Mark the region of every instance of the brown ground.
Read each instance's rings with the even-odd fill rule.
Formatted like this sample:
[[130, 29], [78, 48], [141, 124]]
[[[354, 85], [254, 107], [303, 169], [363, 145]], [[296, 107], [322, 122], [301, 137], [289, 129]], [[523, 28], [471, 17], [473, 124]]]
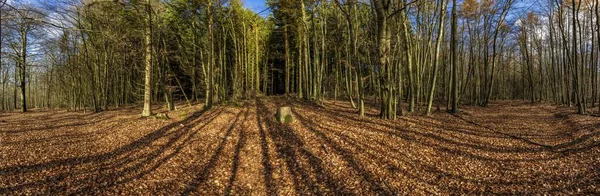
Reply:
[[[63, 195], [78, 194], [128, 195], [132, 194], [159, 195], [189, 194], [196, 195], [238, 194], [245, 195], [376, 195], [417, 194], [421, 195], [442, 194], [522, 194], [561, 193], [600, 194], [600, 117], [573, 115], [574, 109], [544, 105], [531, 105], [519, 102], [502, 102], [493, 104], [488, 108], [467, 108], [457, 117], [440, 111], [429, 117], [417, 115], [402, 117], [396, 121], [386, 121], [373, 118], [377, 111], [372, 108], [367, 112], [371, 117], [360, 119], [346, 102], [325, 102], [325, 107], [279, 98], [262, 98], [255, 101], [246, 102], [243, 107], [217, 107], [205, 112], [189, 107], [170, 114], [172, 120], [139, 119], [140, 108], [130, 108], [93, 114], [87, 114], [63, 111], [34, 111], [26, 114], [0, 113], [0, 195], [29, 194]], [[289, 127], [274, 121], [276, 106], [292, 105], [296, 120]]]

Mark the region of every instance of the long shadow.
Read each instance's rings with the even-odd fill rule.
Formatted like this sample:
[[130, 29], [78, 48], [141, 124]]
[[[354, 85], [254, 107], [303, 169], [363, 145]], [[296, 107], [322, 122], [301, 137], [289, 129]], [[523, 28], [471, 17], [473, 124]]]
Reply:
[[[180, 195], [190, 195], [194, 191], [198, 190], [201, 184], [207, 181], [210, 173], [215, 167], [218, 160], [221, 156], [224, 150], [230, 136], [233, 130], [237, 125], [241, 115], [243, 111], [238, 112], [230, 126], [227, 129], [224, 137], [223, 137], [214, 153], [208, 161], [202, 168], [201, 171], [192, 176], [196, 176], [192, 181], [188, 183], [185, 190]], [[245, 109], [248, 110], [248, 108]]]
[[[38, 127], [33, 124], [26, 125], [17, 130], [0, 131], [0, 133], [11, 134], [18, 134], [34, 132], [47, 132], [57, 130], [63, 128], [74, 128], [98, 123], [106, 121], [113, 118], [109, 116], [107, 117], [96, 119], [92, 122], [88, 122], [84, 117], [72, 114], [66, 116], [54, 117], [49, 117], [49, 120], [42, 118], [43, 121], [46, 126]], [[77, 119], [77, 122], [75, 122], [59, 125], [55, 124], [66, 121], [72, 121]], [[80, 122], [85, 121], [87, 122]]]
[[[459, 148], [465, 148], [478, 150], [487, 152], [500, 153], [529, 153], [552, 152], [552, 150], [544, 147], [534, 148], [527, 148], [498, 146], [494, 144], [486, 143], [481, 143], [474, 141], [462, 139], [452, 139], [445, 137], [440, 133], [432, 133], [425, 131], [421, 132], [412, 130], [398, 125], [390, 124], [385, 124], [373, 122], [367, 123], [373, 125], [365, 125], [370, 131], [377, 132], [400, 138], [406, 138], [407, 133], [408, 134], [433, 140], [441, 144], [438, 144], [429, 142], [425, 143], [420, 140], [414, 140], [425, 146], [434, 147], [440, 151], [461, 156], [465, 155], [471, 158], [484, 161], [491, 161], [520, 162], [525, 161], [529, 162], [553, 160], [563, 156], [559, 155], [543, 158], [534, 158], [528, 157], [518, 158], [502, 159], [486, 156], [481, 156], [465, 150], [456, 150]], [[389, 127], [397, 131], [390, 131], [377, 128], [382, 126]], [[459, 130], [453, 130], [456, 132], [462, 132]]]
[[65, 134], [52, 136], [48, 137], [32, 139], [16, 141], [6, 142], [3, 141], [3, 145], [6, 146], [14, 146], [12, 145], [25, 146], [35, 144], [46, 144], [54, 142], [59, 143], [67, 141], [71, 141], [75, 140], [82, 141], [90, 138], [96, 134], [95, 132], [85, 132], [87, 133], [83, 133]]
[[181, 124], [186, 124], [194, 120], [199, 116], [203, 114], [206, 111], [202, 111], [191, 116], [184, 120], [170, 124], [148, 134], [126, 145], [119, 147], [112, 151], [98, 155], [70, 158], [50, 161], [48, 162], [29, 165], [22, 165], [0, 168], [0, 174], [7, 175], [15, 173], [21, 173], [38, 171], [60, 166], [96, 162], [127, 153], [134, 149], [135, 149], [150, 145], [149, 143], [164, 136], [167, 131], [173, 128], [177, 127]]
[[[351, 114], [347, 111], [338, 111], [334, 112], [328, 111], [321, 111], [320, 108], [314, 107], [300, 103], [296, 107], [315, 112], [319, 118], [327, 117], [326, 121], [331, 121], [348, 126], [356, 126], [358, 124], [365, 129], [364, 131], [372, 131], [384, 133], [394, 137], [405, 139], [410, 139], [405, 137], [407, 133], [422, 138], [428, 138], [438, 142], [430, 142], [422, 143], [422, 141], [416, 140], [424, 146], [432, 147], [438, 151], [452, 155], [461, 156], [465, 156], [479, 160], [488, 162], [525, 161], [538, 161], [553, 160], [563, 156], [559, 154], [550, 158], [542, 158], [531, 160], [528, 158], [524, 160], [510, 158], [508, 159], [497, 159], [493, 157], [472, 154], [458, 147], [466, 147], [470, 149], [483, 150], [485, 153], [486, 148], [478, 148], [478, 145], [465, 146], [461, 143], [453, 143], [460, 141], [447, 140], [442, 140], [444, 136], [440, 136], [433, 134], [429, 134], [423, 135], [418, 132], [406, 129], [406, 128], [386, 122], [385, 124], [377, 121], [376, 119], [374, 123], [365, 122], [368, 124], [372, 124], [374, 126], [364, 126], [365, 123], [355, 115]], [[516, 181], [512, 180], [499, 179], [491, 181], [482, 179], [478, 180], [467, 179], [460, 175], [445, 174], [438, 168], [424, 165], [423, 168], [434, 173], [439, 173], [442, 178], [454, 178], [461, 182], [469, 182], [473, 184], [485, 184], [491, 186], [500, 186], [526, 184], [536, 187], [531, 183], [537, 183], [540, 181], [532, 182], [525, 179]], [[560, 176], [554, 175], [542, 178], [542, 181], [548, 180], [551, 181], [563, 178], [572, 178], [572, 176], [565, 174]], [[543, 149], [533, 151], [526, 148], [515, 148], [513, 152], [518, 153], [522, 152], [521, 150], [533, 152], [550, 151]], [[381, 126], [390, 128], [397, 131], [391, 131], [380, 129]], [[448, 144], [461, 144], [459, 145], [450, 145], [458, 148], [455, 149], [447, 148]], [[450, 187], [451, 192], [459, 192], [463, 189], [456, 189]], [[598, 145], [590, 145], [588, 149], [593, 148]], [[480, 147], [485, 147], [493, 144], [486, 144]], [[501, 145], [494, 151], [500, 151]], [[419, 164], [420, 160], [414, 160], [414, 162]], [[584, 172], [580, 175], [591, 175]], [[591, 181], [581, 181], [581, 183], [587, 183]], [[498, 194], [506, 194], [506, 192], [498, 192]], [[436, 184], [438, 181], [428, 181]], [[541, 184], [536, 185], [541, 187]], [[359, 137], [366, 137], [364, 135]], [[526, 191], [522, 193], [528, 193]]]
[[[231, 193], [238, 171], [239, 168], [240, 154], [241, 149], [246, 145], [246, 140], [247, 140], [245, 131], [247, 127], [241, 127], [239, 133], [239, 138], [234, 151], [234, 155], [232, 165], [231, 175], [225, 193], [225, 195], [231, 195]], [[246, 107], [246, 111], [244, 115], [244, 118], [243, 122], [245, 122], [248, 120], [249, 112], [249, 107]]]
[[[393, 173], [399, 173], [423, 183], [434, 187], [439, 185], [439, 178], [442, 176], [454, 176], [466, 182], [477, 182], [472, 180], [453, 175], [433, 167], [421, 164], [419, 160], [415, 160], [405, 156], [400, 157], [392, 153], [394, 148], [378, 143], [381, 147], [386, 148], [377, 150], [373, 147], [373, 143], [368, 144], [357, 141], [351, 138], [338, 129], [330, 129], [321, 124], [315, 123], [299, 113], [295, 113], [295, 116], [301, 120], [302, 124], [324, 140], [324, 142], [331, 146], [340, 154], [344, 154], [344, 160], [348, 162], [355, 171], [359, 171], [362, 177], [370, 186], [373, 192], [373, 188], [377, 192], [384, 192], [379, 194], [389, 195], [391, 194], [396, 195], [400, 193], [397, 189], [389, 185], [387, 181], [383, 180], [376, 180], [375, 176], [371, 174], [362, 167], [355, 158], [349, 155], [350, 153], [341, 146], [340, 147], [340, 142], [336, 142], [327, 136], [326, 133], [331, 134], [343, 141], [344, 145], [354, 146], [356, 148], [356, 152], [361, 152], [362, 155], [367, 156], [371, 161], [375, 161], [380, 166]], [[413, 166], [414, 168], [406, 169], [382, 158], [382, 156], [404, 162]], [[421, 171], [421, 168], [432, 172], [428, 175], [437, 175], [438, 179], [428, 179], [423, 176], [418, 174], [414, 174], [414, 171]], [[447, 187], [447, 191], [452, 191], [457, 192], [460, 190], [453, 187]], [[383, 154], [374, 154], [362, 149], [365, 148], [378, 152]], [[358, 135], [358, 137], [364, 138], [370, 136]], [[443, 189], [446, 187], [438, 187]], [[347, 126], [351, 124], [346, 124]]]
[[[393, 172], [398, 172], [399, 170], [407, 176], [425, 183], [432, 185], [437, 185], [440, 179], [453, 179], [460, 182], [466, 182], [477, 185], [494, 186], [509, 186], [530, 185], [533, 187], [540, 186], [540, 184], [535, 185], [540, 181], [531, 181], [526, 179], [520, 180], [496, 179], [493, 180], [489, 179], [474, 179], [466, 178], [461, 175], [447, 173], [440, 169], [431, 165], [421, 164], [421, 160], [412, 159], [413, 166], [417, 166], [421, 169], [412, 168], [418, 171], [428, 171], [430, 174], [439, 176], [436, 178], [431, 178], [427, 179], [421, 178], [422, 173], [420, 176], [409, 174], [413, 172], [402, 171], [402, 168], [392, 166]], [[328, 129], [323, 125], [312, 122], [309, 118], [297, 113], [294, 114], [303, 122], [305, 126], [312, 127], [311, 130], [318, 132], [317, 135], [322, 135], [322, 138], [326, 138], [325, 133], [329, 134], [338, 135], [340, 139], [345, 140], [344, 145], [348, 144], [352, 145], [353, 141], [339, 135], [340, 133], [334, 133], [337, 129]], [[573, 178], [566, 174], [564, 175], [556, 175], [545, 177], [541, 177], [542, 181], [550, 180], [550, 181], [563, 178]], [[458, 187], [448, 187], [448, 191], [457, 193], [465, 190]], [[464, 152], [455, 151], [453, 154], [460, 156], [465, 156]], [[347, 126], [353, 126], [353, 124], [351, 123], [333, 120], [336, 122], [345, 124]], [[334, 140], [328, 140], [326, 143], [335, 145]], [[593, 181], [593, 180], [581, 181], [581, 183], [589, 183]], [[496, 192], [496, 194], [506, 194], [506, 192]], [[319, 117], [323, 118], [324, 115], [316, 113]], [[590, 173], [585, 173], [585, 172], [580, 175], [590, 175]], [[558, 192], [561, 190], [548, 190], [554, 192]], [[362, 138], [366, 136], [358, 136]], [[390, 163], [382, 163], [386, 165]], [[326, 121], [328, 119], [322, 119]], [[527, 193], [526, 191], [521, 193]], [[376, 159], [378, 158], [370, 157]]]
[[356, 159], [349, 155], [352, 154], [325, 135], [325, 134], [314, 127], [319, 126], [312, 121], [307, 119], [302, 115], [294, 111], [293, 112], [295, 117], [297, 117], [300, 123], [309, 130], [316, 135], [335, 150], [337, 154], [341, 156], [344, 161], [348, 163], [350, 167], [359, 174], [362, 179], [366, 182], [371, 191], [372, 191], [378, 195], [395, 195], [399, 193], [396, 193], [388, 187], [381, 186], [386, 183], [374, 179], [376, 178], [362, 166], [360, 164]]
[[273, 167], [271, 163], [270, 156], [270, 151], [268, 146], [266, 133], [264, 129], [264, 124], [260, 114], [259, 116], [259, 107], [258, 103], [259, 101], [258, 98], [255, 102], [256, 108], [256, 118], [257, 124], [259, 131], [261, 143], [261, 153], [262, 155], [261, 162], [264, 170], [263, 175], [265, 187], [266, 187], [267, 195], [273, 196], [274, 195], [278, 195], [277, 190], [273, 181]]
[[[325, 134], [331, 134], [341, 140], [345, 140], [342, 144], [352, 146], [363, 155], [376, 162], [390, 172], [395, 173], [399, 173], [425, 184], [443, 189], [447, 188], [447, 191], [456, 192], [460, 192], [460, 189], [453, 187], [439, 187], [439, 178], [443, 176], [451, 176], [455, 178], [460, 179], [464, 182], [468, 182], [479, 183], [479, 182], [464, 178], [461, 176], [456, 176], [445, 172], [437, 168], [421, 164], [421, 160], [415, 160], [405, 156], [399, 157], [388, 152], [393, 152], [394, 147], [385, 145], [374, 141], [369, 141], [369, 144], [360, 142], [353, 139], [338, 129], [329, 129], [323, 124], [316, 123], [310, 120], [302, 114], [296, 112], [295, 116], [299, 118], [304, 126], [308, 128], [323, 139], [326, 144], [333, 145], [334, 150], [341, 151], [346, 155], [345, 160], [353, 163], [357, 163], [356, 158], [352, 158], [340, 145]], [[380, 191], [387, 192], [379, 194], [399, 194], [398, 190], [391, 186], [385, 180], [375, 180], [373, 175], [370, 174], [358, 164], [350, 164], [354, 166], [355, 170], [362, 171], [362, 176], [366, 176], [371, 185]], [[382, 159], [382, 156], [398, 160], [408, 161], [415, 168], [405, 169], [391, 162]], [[330, 118], [334, 121], [348, 126], [355, 126], [353, 122], [349, 122], [343, 121], [343, 118], [337, 118], [328, 114], [314, 113], [321, 118]], [[372, 147], [375, 143], [384, 148], [381, 152], [385, 154], [373, 154], [361, 149], [358, 144], [360, 144], [366, 149], [376, 150]], [[423, 174], [414, 174], [414, 171], [420, 171], [423, 169], [432, 172], [427, 175], [435, 175], [439, 177], [431, 179], [424, 178]], [[399, 131], [395, 137], [409, 142], [415, 139]], [[352, 131], [352, 135], [365, 139], [372, 136], [358, 134]]]
[[[185, 124], [179, 124], [184, 126], [175, 132], [167, 135], [172, 137], [168, 141], [168, 142], [150, 153], [145, 154], [141, 157], [133, 159], [124, 159], [117, 163], [113, 163], [108, 166], [100, 168], [102, 170], [117, 171], [117, 173], [131, 175], [131, 177], [126, 177], [122, 179], [113, 177], [116, 175], [107, 174], [104, 176], [111, 178], [110, 180], [115, 182], [105, 186], [93, 187], [79, 189], [79, 191], [84, 191], [88, 189], [94, 188], [99, 191], [106, 188], [121, 184], [124, 184], [140, 178], [154, 171], [167, 162], [172, 158], [181, 152], [182, 149], [190, 143], [192, 138], [201, 130], [210, 123], [222, 113], [222, 109], [207, 116], [207, 119], [202, 126], [196, 126], [203, 121], [198, 120]], [[174, 150], [162, 158], [158, 158], [162, 155], [165, 155], [165, 151], [172, 149]], [[134, 163], [137, 161], [141, 161], [133, 166], [128, 166], [126, 165]], [[151, 166], [147, 169], [141, 169], [146, 166]], [[197, 130], [192, 132], [189, 131], [194, 128]], [[187, 135], [184, 139], [180, 139], [186, 135]], [[180, 141], [180, 144], [175, 144]], [[121, 172], [117, 170], [122, 169]]]
[[33, 132], [46, 132], [51, 131], [57, 129], [65, 128], [78, 127], [89, 125], [91, 123], [76, 122], [75, 123], [71, 123], [62, 125], [54, 126], [43, 127], [31, 128], [24, 128], [21, 130], [0, 131], [0, 133], [11, 134], [19, 134]]
[[[488, 133], [484, 132], [483, 133], [479, 130], [465, 130], [465, 128], [457, 128], [453, 126], [453, 123], [445, 122], [443, 129], [445, 130], [457, 132], [478, 137], [495, 138], [505, 138], [505, 136], [501, 136]], [[378, 125], [371, 122], [365, 118], [358, 118], [357, 115], [349, 115], [347, 114], [349, 111], [344, 110], [333, 107], [325, 107], [327, 108], [317, 111], [333, 114], [333, 112], [342, 116], [345, 118], [349, 118], [354, 121], [357, 121], [363, 123], [368, 123], [374, 125]], [[411, 122], [417, 124], [421, 123], [415, 119], [407, 117], [400, 117], [403, 121]], [[379, 116], [373, 115], [369, 118], [376, 118]], [[384, 124], [379, 124], [384, 126], [388, 126], [390, 125]], [[458, 129], [462, 129], [459, 132]]]
[[[10, 187], [0, 187], [0, 194], [6, 194], [12, 192], [20, 192], [23, 188], [34, 187], [52, 190], [55, 192], [46, 192], [56, 194], [71, 194], [75, 193], [80, 194], [98, 193], [107, 188], [135, 180], [151, 172], [163, 164], [176, 154], [191, 137], [186, 138], [178, 147], [174, 144], [185, 135], [189, 134], [190, 128], [195, 126], [203, 120], [208, 124], [222, 112], [218, 109], [213, 111], [201, 118], [207, 111], [205, 110], [199, 111], [184, 120], [172, 123], [150, 133], [128, 144], [115, 149], [109, 152], [96, 155], [55, 160], [31, 165], [20, 165], [0, 168], [0, 176], [22, 176], [37, 172], [48, 170], [53, 170], [63, 168], [72, 168], [76, 170], [49, 176], [43, 179]], [[147, 153], [135, 154], [153, 147], [153, 142], [163, 138], [167, 138], [167, 143], [159, 148]], [[61, 182], [70, 179], [78, 179], [69, 186], [72, 190], [65, 192], [66, 188]], [[176, 148], [174, 152], [161, 159], [157, 159], [167, 150], [172, 148]], [[47, 178], [53, 179], [56, 183], [48, 184]], [[90, 169], [89, 171], [82, 171], [77, 167], [82, 167]], [[152, 166], [148, 169], [142, 169], [146, 166]], [[91, 164], [91, 168], [85, 167]], [[95, 184], [102, 181], [103, 183]]]
[[[283, 159], [288, 172], [292, 177], [294, 188], [297, 194], [310, 194], [315, 195], [332, 194], [332, 192], [337, 195], [356, 195], [345, 187], [337, 180], [333, 176], [323, 165], [323, 160], [305, 147], [302, 138], [291, 128], [275, 121], [274, 115], [260, 98], [256, 100], [260, 126], [265, 126], [269, 136], [275, 145], [276, 154], [278, 159]], [[268, 176], [272, 174], [264, 174]], [[267, 177], [266, 181], [270, 181]]]
[[[424, 138], [428, 138], [440, 143], [440, 145], [434, 143], [415, 140], [424, 146], [434, 147], [443, 152], [454, 154], [461, 156], [465, 155], [471, 158], [484, 161], [494, 161], [517, 162], [527, 161], [528, 162], [553, 160], [564, 156], [564, 154], [556, 154], [554, 156], [543, 158], [532, 158], [528, 157], [520, 158], [501, 159], [487, 156], [483, 156], [466, 151], [458, 149], [460, 147], [499, 153], [527, 153], [554, 152], [545, 148], [507, 148], [503, 146], [496, 146], [492, 144], [484, 143], [477, 144], [477, 142], [465, 140], [455, 140], [447, 138], [436, 133], [422, 132], [414, 131], [398, 125], [390, 123], [381, 123], [376, 120], [372, 121], [367, 121], [363, 118], [358, 118], [358, 116], [346, 114], [348, 112], [334, 112], [309, 105], [311, 104], [306, 105], [301, 103], [295, 102], [296, 106], [310, 109], [319, 112], [321, 116], [326, 116], [339, 123], [354, 123], [359, 122], [367, 131], [376, 132], [404, 139], [409, 139], [408, 134]], [[573, 152], [579, 152], [592, 149], [598, 144], [594, 144], [587, 147], [570, 151]], [[382, 125], [384, 127], [389, 127], [397, 131], [390, 131], [381, 129]], [[455, 148], [450, 148], [447, 146], [452, 146]]]
[[[471, 120], [465, 119], [464, 117], [457, 115], [453, 115], [456, 117], [466, 122], [479, 127], [490, 130], [498, 134], [504, 135], [509, 137], [515, 139], [522, 141], [529, 144], [541, 147], [553, 152], [559, 152], [565, 154], [569, 154], [583, 151], [587, 149], [591, 149], [595, 147], [600, 145], [600, 142], [594, 142], [590, 145], [586, 147], [578, 148], [574, 149], [570, 147], [576, 146], [583, 143], [587, 141], [591, 141], [594, 137], [600, 135], [600, 131], [596, 131], [596, 132], [584, 135], [568, 142], [563, 143], [555, 145], [547, 145], [535, 142], [527, 138], [517, 135], [509, 134], [500, 132], [489, 126], [484, 125]], [[591, 128], [596, 128], [600, 126], [600, 123], [597, 124], [590, 127]], [[578, 127], [577, 125], [571, 122], [572, 127]], [[586, 129], [589, 127], [581, 127], [578, 129]], [[556, 117], [564, 119], [566, 117]]]
[[529, 144], [543, 148], [548, 150], [552, 150], [552, 146], [542, 144], [529, 140], [529, 139], [510, 134], [503, 133], [495, 130], [494, 128], [484, 125], [477, 123], [471, 120], [469, 120], [459, 115], [452, 115], [468, 123], [481, 128], [489, 130], [500, 135], [502, 135], [515, 139], [520, 140], [528, 144]]
[[[350, 120], [360, 122], [363, 127], [367, 128], [372, 131], [378, 132], [392, 136], [403, 138], [406, 138], [406, 133], [422, 137], [428, 138], [444, 143], [475, 149], [499, 153], [525, 153], [527, 152], [532, 153], [536, 152], [549, 151], [548, 149], [544, 148], [509, 148], [502, 146], [494, 146], [490, 144], [477, 143], [473, 143], [473, 141], [457, 141], [448, 138], [442, 137], [436, 134], [425, 132], [419, 132], [410, 130], [405, 127], [389, 123], [380, 123], [376, 121], [369, 121], [362, 119], [355, 115], [349, 115], [342, 113], [338, 113], [326, 110], [327, 109], [310, 108], [322, 113], [338, 122], [342, 122]], [[389, 127], [395, 130], [394, 132], [390, 131], [382, 130], [377, 127]], [[310, 106], [302, 106], [305, 107], [312, 107]], [[403, 134], [399, 133], [403, 132]]]

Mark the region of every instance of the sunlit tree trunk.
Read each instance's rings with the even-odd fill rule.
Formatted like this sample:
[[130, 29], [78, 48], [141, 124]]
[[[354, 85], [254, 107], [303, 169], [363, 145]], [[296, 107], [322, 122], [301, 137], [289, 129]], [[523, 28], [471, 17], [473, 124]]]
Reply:
[[143, 107], [142, 116], [151, 116], [152, 114], [151, 106], [152, 96], [152, 39], [152, 21], [151, 16], [152, 18], [151, 7], [151, 0], [147, 0], [146, 10], [147, 14], [145, 30], [145, 75], [144, 80], [145, 78], [144, 89], [144, 103]]
[[390, 63], [391, 37], [391, 31], [388, 22], [391, 8], [390, 7], [390, 0], [374, 0], [373, 3], [376, 15], [377, 35], [377, 40], [378, 62], [381, 73], [380, 81], [381, 85], [381, 90], [382, 92], [380, 97], [381, 101], [381, 106], [380, 117], [383, 119], [396, 119], [395, 110], [395, 103], [396, 103], [392, 86], [392, 74], [393, 68]]
[[208, 17], [208, 30], [209, 48], [209, 52], [208, 75], [208, 82], [206, 99], [207, 99], [206, 103], [207, 103], [205, 107], [207, 108], [211, 108], [213, 104], [214, 98], [214, 76], [213, 76], [215, 59], [214, 56], [214, 38], [213, 29], [214, 25], [213, 12], [213, 0], [209, 0], [208, 3], [207, 11]]
[[285, 76], [285, 94], [288, 95], [289, 95], [290, 91], [290, 74], [291, 70], [290, 67], [291, 65], [290, 60], [289, 41], [288, 30], [288, 26], [286, 25], [284, 25], [284, 38], [285, 46], [284, 44], [285, 56], [285, 71], [286, 69]]
[[436, 42], [435, 48], [435, 52], [434, 57], [433, 66], [432, 70], [433, 74], [430, 81], [430, 86], [428, 98], [428, 103], [426, 111], [426, 115], [430, 114], [433, 101], [434, 97], [436, 82], [438, 69], [438, 65], [440, 60], [440, 49], [444, 33], [443, 28], [444, 30], [444, 21], [446, 10], [446, 0], [441, 0], [439, 6], [438, 4], [439, 10], [438, 14], [440, 15], [439, 17]]

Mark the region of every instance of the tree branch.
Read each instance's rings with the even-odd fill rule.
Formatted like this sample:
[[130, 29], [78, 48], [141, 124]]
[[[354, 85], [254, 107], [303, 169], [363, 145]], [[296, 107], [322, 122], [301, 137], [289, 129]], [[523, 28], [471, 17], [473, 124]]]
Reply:
[[396, 10], [391, 14], [387, 17], [392, 17], [404, 10], [409, 6], [412, 4], [416, 3], [420, 0], [414, 0], [410, 2], [405, 4], [403, 7]]

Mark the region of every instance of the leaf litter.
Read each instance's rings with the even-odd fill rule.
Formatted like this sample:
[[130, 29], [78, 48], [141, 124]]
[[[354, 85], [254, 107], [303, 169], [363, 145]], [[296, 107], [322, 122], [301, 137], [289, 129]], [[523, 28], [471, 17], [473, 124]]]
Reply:
[[[161, 120], [140, 118], [138, 108], [131, 107], [91, 114], [76, 112], [35, 110], [29, 113], [4, 113], [0, 115], [0, 195], [69, 195], [73, 194], [136, 195], [171, 195], [175, 194], [212, 195], [389, 195], [407, 194], [430, 195], [467, 194], [600, 194], [600, 122], [596, 116], [575, 115], [571, 108], [541, 104], [530, 104], [514, 101], [501, 101], [484, 108], [464, 106], [463, 113], [453, 115], [443, 112], [434, 112], [431, 116], [407, 115], [393, 121], [377, 119], [376, 107], [368, 107], [367, 117], [359, 117], [354, 109], [343, 101], [325, 101], [320, 105], [278, 97], [265, 97], [245, 102], [242, 107], [219, 106], [204, 112], [200, 106], [190, 107], [183, 106], [168, 120]], [[275, 115], [278, 106], [289, 106], [293, 108], [294, 122], [288, 125], [276, 122]]]

